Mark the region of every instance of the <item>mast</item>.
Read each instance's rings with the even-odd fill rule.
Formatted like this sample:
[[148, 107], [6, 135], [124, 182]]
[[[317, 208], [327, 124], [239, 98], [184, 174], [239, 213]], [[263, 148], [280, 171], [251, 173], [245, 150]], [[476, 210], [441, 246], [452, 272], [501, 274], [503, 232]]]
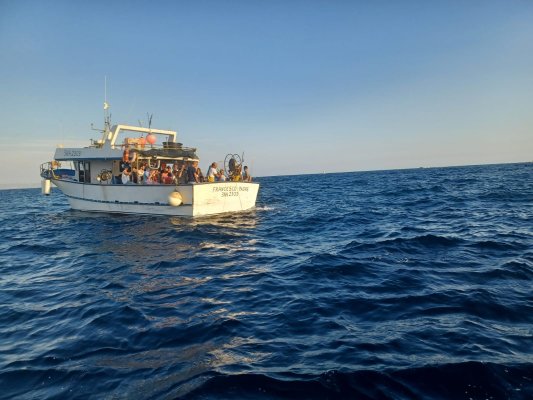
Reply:
[[111, 140], [110, 123], [110, 117], [109, 112], [108, 110], [110, 106], [107, 102], [107, 78], [105, 75], [104, 80], [104, 107], [103, 105], [104, 113], [104, 141], [106, 137], [109, 140]]

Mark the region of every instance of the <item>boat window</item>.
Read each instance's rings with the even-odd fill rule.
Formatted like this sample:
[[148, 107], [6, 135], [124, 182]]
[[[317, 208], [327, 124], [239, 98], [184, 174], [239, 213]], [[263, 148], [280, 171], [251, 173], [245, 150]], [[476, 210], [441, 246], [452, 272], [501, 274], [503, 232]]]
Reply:
[[90, 166], [90, 162], [79, 161], [78, 163], [77, 161], [77, 166], [79, 178], [79, 182], [90, 183], [91, 181]]

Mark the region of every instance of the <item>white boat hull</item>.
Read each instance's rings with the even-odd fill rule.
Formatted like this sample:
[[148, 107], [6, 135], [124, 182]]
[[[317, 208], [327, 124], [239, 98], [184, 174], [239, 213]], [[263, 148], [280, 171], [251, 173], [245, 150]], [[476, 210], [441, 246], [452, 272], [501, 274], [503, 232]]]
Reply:
[[[222, 182], [185, 185], [137, 185], [89, 184], [60, 179], [51, 180], [65, 195], [68, 199], [72, 209], [84, 211], [135, 214], [144, 214], [182, 216], [200, 216], [248, 210], [254, 208], [260, 184], [249, 182]], [[179, 192], [183, 200], [182, 204], [178, 206], [169, 205], [169, 195], [175, 191]]]

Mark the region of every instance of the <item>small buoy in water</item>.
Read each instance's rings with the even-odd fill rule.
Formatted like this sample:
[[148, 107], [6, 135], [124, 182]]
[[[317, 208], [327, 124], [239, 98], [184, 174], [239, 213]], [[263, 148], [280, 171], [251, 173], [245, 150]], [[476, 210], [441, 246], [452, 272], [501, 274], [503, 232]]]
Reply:
[[42, 194], [47, 195], [49, 195], [51, 191], [51, 180], [49, 179], [43, 179], [42, 182]]
[[181, 194], [178, 192], [175, 191], [171, 193], [168, 198], [169, 205], [174, 206], [180, 206], [183, 202], [183, 200]]

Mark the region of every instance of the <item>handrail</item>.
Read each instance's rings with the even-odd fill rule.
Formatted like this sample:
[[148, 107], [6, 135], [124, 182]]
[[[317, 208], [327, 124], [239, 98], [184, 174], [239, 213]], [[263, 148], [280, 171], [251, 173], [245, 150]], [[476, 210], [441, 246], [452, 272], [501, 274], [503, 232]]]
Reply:
[[172, 138], [171, 142], [175, 142], [177, 134], [177, 132], [175, 131], [156, 129], [146, 128], [133, 126], [123, 125], [116, 125], [112, 127], [110, 134], [111, 134], [110, 143], [111, 147], [114, 147], [118, 136], [121, 130], [124, 131], [138, 132], [142, 133], [166, 135]]
[[62, 178], [61, 176], [55, 173], [55, 169], [60, 169], [56, 167], [61, 167], [61, 163], [57, 161], [53, 160], [55, 161], [49, 161], [41, 164], [40, 167], [40, 176], [44, 178], [45, 179], [54, 179], [58, 180]]

